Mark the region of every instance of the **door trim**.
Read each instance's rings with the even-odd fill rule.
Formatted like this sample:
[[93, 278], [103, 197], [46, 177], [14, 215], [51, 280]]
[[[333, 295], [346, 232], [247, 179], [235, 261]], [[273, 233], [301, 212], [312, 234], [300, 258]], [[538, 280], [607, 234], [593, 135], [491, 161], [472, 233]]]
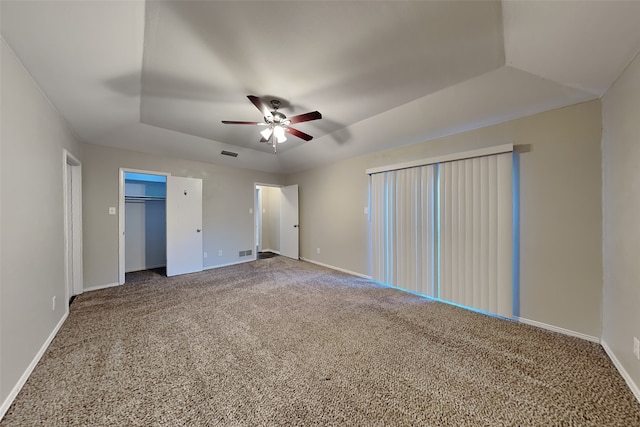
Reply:
[[167, 176], [171, 176], [171, 173], [165, 172], [144, 170], [129, 168], [119, 168], [119, 187], [118, 210], [118, 284], [121, 285], [125, 283], [125, 238], [124, 234], [125, 228], [125, 173], [138, 173], [152, 175]]
[[[256, 195], [256, 191], [258, 186], [263, 187], [269, 187], [282, 188], [284, 185], [258, 182], [254, 182], [252, 191], [254, 203], [254, 209], [253, 232], [254, 240], [253, 247], [255, 252], [253, 260], [258, 260], [258, 253], [257, 249], [259, 244], [257, 237], [258, 227], [257, 223], [259, 220], [262, 228], [262, 220], [261, 216], [256, 218], [256, 215], [261, 215], [260, 208]], [[259, 248], [262, 249], [262, 247]]]
[[[82, 224], [82, 169], [81, 162], [70, 152], [66, 149], [63, 149], [63, 185], [64, 245], [65, 293], [65, 303], [68, 311], [69, 300], [72, 296], [83, 293], [83, 266], [82, 243], [83, 239]], [[73, 235], [72, 242], [69, 241], [69, 229], [73, 230]], [[68, 173], [71, 173], [71, 189], [69, 189], [68, 178]], [[72, 271], [69, 271], [69, 256], [71, 256], [72, 266]], [[71, 212], [67, 208], [70, 196]], [[68, 249], [71, 243], [71, 250]]]

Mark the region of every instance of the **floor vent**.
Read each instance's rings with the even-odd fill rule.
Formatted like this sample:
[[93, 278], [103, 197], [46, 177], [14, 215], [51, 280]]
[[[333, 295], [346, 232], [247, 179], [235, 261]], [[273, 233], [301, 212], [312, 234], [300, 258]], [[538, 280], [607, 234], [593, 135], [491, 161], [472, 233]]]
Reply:
[[228, 151], [224, 150], [222, 152], [221, 150], [221, 155], [229, 156], [234, 158], [238, 156], [238, 153]]

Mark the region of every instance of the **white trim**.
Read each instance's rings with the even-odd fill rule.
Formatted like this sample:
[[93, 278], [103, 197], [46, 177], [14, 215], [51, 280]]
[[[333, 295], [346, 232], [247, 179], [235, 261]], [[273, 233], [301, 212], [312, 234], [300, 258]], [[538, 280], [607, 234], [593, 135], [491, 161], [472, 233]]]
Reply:
[[46, 351], [67, 318], [69, 313], [68, 309], [62, 317], [29, 365], [0, 407], [0, 419], [1, 421], [18, 394], [26, 382], [40, 360]]
[[[83, 281], [82, 232], [82, 166], [80, 161], [67, 149], [63, 149], [63, 205], [64, 222], [63, 226], [64, 232], [65, 292], [65, 298], [67, 306], [70, 298], [74, 295], [80, 295], [83, 291]], [[69, 243], [68, 239], [70, 226], [73, 231], [73, 238], [71, 255], [73, 270], [68, 272], [69, 260]], [[71, 200], [69, 201], [69, 191], [67, 177], [69, 172], [71, 175]], [[71, 211], [72, 217], [69, 219], [68, 202], [72, 205]], [[73, 289], [69, 289], [69, 282], [73, 283]]]
[[88, 292], [103, 289], [119, 286], [121, 286], [121, 284], [117, 282], [113, 282], [115, 283], [103, 284], [105, 285], [99, 285], [87, 288], [84, 289], [85, 292]]
[[551, 325], [536, 321], [520, 317], [514, 317], [514, 320], [524, 324], [537, 327], [562, 334], [579, 338], [596, 343], [600, 344], [601, 342], [600, 338], [582, 333], [563, 328], [557, 326]]
[[120, 167], [119, 170], [119, 186], [118, 209], [118, 273], [118, 284], [124, 284], [125, 280], [125, 271], [126, 267], [125, 258], [125, 238], [124, 234], [125, 228], [125, 173], [129, 172], [134, 173], [149, 174], [147, 175], [171, 176], [171, 173]]
[[601, 340], [601, 345], [614, 365], [625, 380], [627, 384], [640, 404], [640, 387], [636, 384], [620, 362], [615, 355], [613, 351], [607, 344], [604, 340]]
[[218, 268], [236, 265], [245, 263], [255, 261], [255, 258], [250, 258], [250, 259], [239, 261], [224, 264], [211, 266], [203, 267], [203, 271], [206, 270], [216, 269]]
[[359, 273], [345, 269], [337, 267], [331, 265], [300, 257], [300, 260], [328, 268], [359, 277], [366, 279], [371, 279], [371, 276], [369, 276]]
[[505, 144], [501, 145], [489, 147], [480, 149], [445, 155], [436, 157], [428, 158], [406, 162], [367, 169], [365, 172], [369, 175], [384, 172], [414, 167], [418, 167], [433, 164], [479, 157], [511, 152], [513, 151], [513, 144]]

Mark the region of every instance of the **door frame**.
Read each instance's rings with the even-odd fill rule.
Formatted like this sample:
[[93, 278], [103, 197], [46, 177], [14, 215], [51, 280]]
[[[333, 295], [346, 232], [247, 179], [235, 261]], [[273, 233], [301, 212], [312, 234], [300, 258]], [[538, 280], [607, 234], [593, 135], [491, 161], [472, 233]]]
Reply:
[[125, 228], [125, 173], [138, 173], [152, 175], [167, 176], [171, 176], [171, 173], [165, 172], [126, 168], [121, 167], [119, 170], [119, 187], [118, 210], [118, 269], [119, 273], [118, 284], [121, 285], [125, 283], [125, 234], [124, 236]]
[[[80, 161], [70, 152], [66, 149], [63, 149], [63, 189], [64, 241], [65, 303], [68, 311], [70, 298], [74, 295], [80, 295], [83, 291], [83, 251], [82, 244], [83, 240], [82, 221], [82, 166]], [[69, 188], [69, 184], [68, 177], [70, 172], [71, 176], [71, 188]], [[72, 232], [72, 242], [69, 241], [69, 233]], [[71, 211], [67, 208], [71, 204]], [[69, 266], [71, 260], [71, 272]]]
[[254, 239], [255, 255], [257, 260], [258, 253], [262, 250], [262, 240], [261, 236], [262, 232], [262, 214], [261, 216], [262, 198], [263, 196], [262, 189], [255, 185], [255, 195], [254, 212], [256, 212], [256, 215], [254, 215]]
[[[254, 260], [258, 260], [258, 251], [257, 253], [258, 241], [257, 235], [258, 229], [258, 220], [260, 224], [260, 232], [262, 232], [261, 228], [262, 226], [262, 220], [260, 208], [257, 197], [256, 192], [258, 186], [265, 187], [269, 187], [282, 188], [284, 185], [268, 183], [254, 182], [252, 191], [254, 202], [254, 215], [261, 215], [258, 217], [254, 217], [253, 226], [253, 230], [254, 242], [253, 247], [256, 252], [254, 255]], [[259, 248], [262, 249], [262, 247]]]

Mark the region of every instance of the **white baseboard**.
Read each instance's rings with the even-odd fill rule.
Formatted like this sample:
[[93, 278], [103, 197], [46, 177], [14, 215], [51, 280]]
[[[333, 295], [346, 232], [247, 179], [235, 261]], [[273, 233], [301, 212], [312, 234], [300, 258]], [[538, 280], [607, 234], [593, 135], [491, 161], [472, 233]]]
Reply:
[[120, 286], [121, 285], [117, 282], [113, 283], [112, 283], [85, 288], [84, 291], [85, 292], [93, 291], [108, 288], [118, 286]]
[[250, 258], [245, 260], [228, 263], [224, 264], [211, 266], [203, 267], [203, 271], [206, 270], [214, 269], [224, 267], [241, 264], [254, 261], [256, 260], [255, 256]]
[[529, 325], [537, 327], [559, 333], [579, 338], [596, 343], [600, 344], [601, 341], [600, 338], [592, 336], [582, 333], [555, 326], [532, 320], [520, 317], [514, 317], [514, 320]]
[[53, 340], [67, 318], [69, 313], [67, 309], [65, 313], [62, 317], [33, 359], [7, 397], [0, 407], [0, 420], [2, 420], [8, 410], [16, 397], [26, 382], [38, 363]]
[[324, 267], [343, 272], [348, 274], [367, 279], [371, 279], [371, 276], [369, 276], [359, 273], [355, 272], [345, 269], [337, 267], [327, 264], [308, 259], [301, 257], [300, 256], [300, 260], [304, 261]]
[[604, 340], [601, 340], [601, 344], [603, 348], [609, 357], [616, 368], [624, 379], [634, 395], [640, 404], [640, 387], [636, 384], [617, 358], [611, 348], [607, 344]]

